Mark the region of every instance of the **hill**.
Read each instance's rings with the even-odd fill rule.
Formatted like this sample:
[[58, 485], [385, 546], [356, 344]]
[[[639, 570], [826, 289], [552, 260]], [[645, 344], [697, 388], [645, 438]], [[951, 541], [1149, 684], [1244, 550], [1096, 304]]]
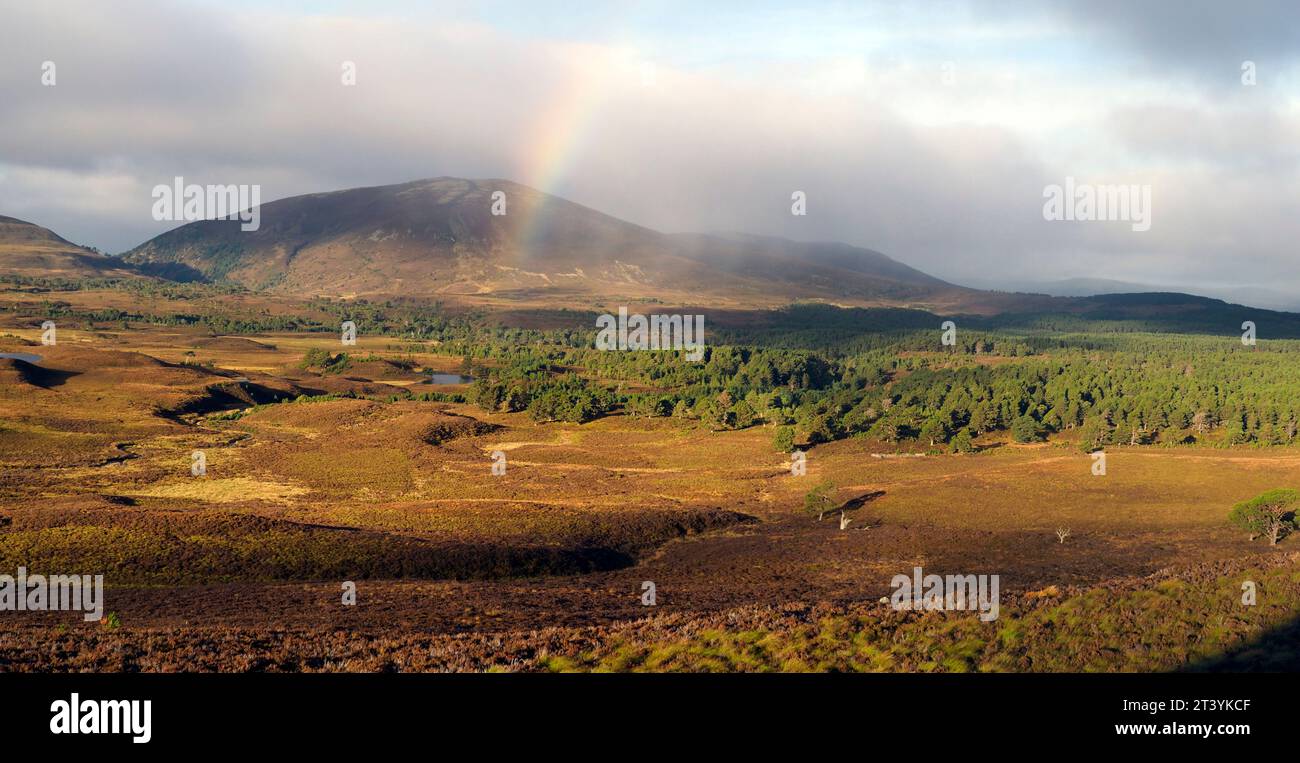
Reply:
[[1294, 312], [1300, 309], [1300, 299], [1281, 291], [1259, 286], [1237, 286], [1217, 284], [1196, 286], [1156, 285], [1100, 278], [1075, 277], [1049, 281], [1044, 281], [980, 279], [966, 282], [971, 286], [982, 289], [997, 289], [1064, 297], [1087, 297], [1096, 295], [1164, 292], [1184, 293], [1273, 310]]
[[69, 242], [48, 229], [26, 221], [0, 215], [0, 273], [27, 277], [50, 278], [84, 278], [88, 277], [121, 278], [138, 276], [118, 260]]

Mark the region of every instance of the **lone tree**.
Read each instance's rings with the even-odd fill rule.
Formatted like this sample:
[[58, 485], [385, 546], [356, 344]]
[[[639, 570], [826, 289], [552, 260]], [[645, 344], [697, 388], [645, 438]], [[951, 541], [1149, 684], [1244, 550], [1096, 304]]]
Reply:
[[1233, 523], [1249, 532], [1251, 540], [1262, 535], [1268, 538], [1271, 546], [1298, 528], [1297, 522], [1296, 509], [1300, 504], [1300, 491], [1292, 489], [1276, 489], [1264, 493], [1252, 499], [1236, 504], [1230, 513], [1229, 518]]
[[818, 521], [821, 521], [826, 513], [834, 509], [836, 503], [834, 498], [835, 486], [830, 480], [821, 482], [805, 495], [804, 504], [805, 511], [811, 514], [816, 514]]

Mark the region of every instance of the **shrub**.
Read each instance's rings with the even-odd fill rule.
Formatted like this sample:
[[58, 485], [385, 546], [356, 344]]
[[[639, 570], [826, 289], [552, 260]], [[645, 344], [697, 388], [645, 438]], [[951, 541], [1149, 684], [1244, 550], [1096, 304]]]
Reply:
[[792, 451], [794, 446], [794, 428], [789, 426], [782, 426], [777, 428], [773, 440], [773, 446], [776, 451], [780, 453], [788, 453]]

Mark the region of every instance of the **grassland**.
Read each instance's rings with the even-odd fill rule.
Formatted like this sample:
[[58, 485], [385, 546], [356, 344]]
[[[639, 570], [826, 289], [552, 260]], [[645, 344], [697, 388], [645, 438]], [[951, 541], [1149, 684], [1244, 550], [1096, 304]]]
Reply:
[[[337, 374], [301, 365], [308, 349], [338, 350], [336, 335], [303, 331], [221, 335], [196, 326], [72, 322], [53, 347], [39, 345], [39, 322], [7, 313], [0, 322], [0, 352], [37, 354], [38, 363], [0, 358], [0, 570], [104, 573], [120, 627], [108, 629], [68, 613], [0, 615], [0, 670], [1131, 670], [1292, 668], [1297, 658], [1285, 644], [1300, 604], [1295, 538], [1271, 548], [1226, 523], [1229, 507], [1271, 488], [1300, 485], [1300, 447], [1108, 446], [1106, 475], [1099, 476], [1071, 433], [1026, 445], [997, 432], [978, 437], [976, 453], [954, 453], [860, 435], [810, 447], [805, 476], [794, 476], [766, 424], [718, 431], [696, 420], [613, 414], [582, 423], [536, 421], [527, 415], [414, 398], [419, 392], [464, 393], [466, 385], [428, 386], [422, 369], [456, 374], [463, 358], [438, 342], [366, 335], [350, 352], [358, 361]], [[990, 624], [964, 614], [897, 612], [879, 603], [893, 576], [916, 566], [938, 573], [998, 574], [1007, 598], [1000, 619]], [[848, 530], [803, 512], [804, 493], [826, 479], [852, 508]], [[93, 290], [66, 295], [87, 308], [122, 296]], [[1240, 604], [1240, 582], [1258, 583], [1259, 605]], [[659, 596], [653, 609], [640, 602], [642, 581], [654, 581]], [[340, 604], [341, 582], [358, 582], [357, 605]], [[218, 309], [207, 297], [182, 301], [186, 309]], [[202, 451], [207, 472], [191, 473], [193, 452]], [[505, 455], [506, 473], [493, 474], [494, 453]], [[19, 305], [26, 294], [5, 292], [1, 301]], [[289, 309], [270, 300], [252, 311]]]

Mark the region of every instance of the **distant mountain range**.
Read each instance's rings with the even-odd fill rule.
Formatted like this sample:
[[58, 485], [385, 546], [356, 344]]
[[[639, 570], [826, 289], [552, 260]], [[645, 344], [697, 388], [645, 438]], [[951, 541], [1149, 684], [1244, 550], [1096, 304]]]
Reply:
[[1164, 292], [1185, 293], [1219, 299], [1232, 303], [1285, 311], [1300, 311], [1300, 299], [1289, 293], [1251, 286], [1178, 286], [1145, 284], [1108, 279], [1075, 277], [1064, 279], [1044, 281], [1014, 280], [973, 280], [968, 285], [983, 289], [1043, 294], [1062, 297], [1086, 297], [1107, 294], [1122, 294]]
[[[234, 282], [250, 289], [303, 297], [416, 297], [488, 305], [596, 307], [600, 304], [646, 302], [726, 308], [763, 308], [808, 301], [847, 307], [914, 307], [940, 314], [1063, 313], [1085, 314], [1117, 308], [1118, 302], [1077, 297], [1105, 292], [1165, 291], [1154, 287], [1086, 279], [1016, 286], [1017, 291], [978, 289], [948, 283], [871, 250], [840, 243], [812, 243], [744, 234], [665, 234], [507, 180], [443, 178], [290, 197], [261, 205], [259, 230], [244, 232], [236, 219], [191, 222], [160, 235], [118, 257], [108, 257], [70, 243], [45, 228], [0, 216], [0, 274], [53, 277], [145, 277], [179, 281]], [[1126, 313], [1149, 305], [1169, 313], [1171, 294], [1123, 301]], [[1188, 304], [1204, 306], [1206, 302], [1188, 297]]]

